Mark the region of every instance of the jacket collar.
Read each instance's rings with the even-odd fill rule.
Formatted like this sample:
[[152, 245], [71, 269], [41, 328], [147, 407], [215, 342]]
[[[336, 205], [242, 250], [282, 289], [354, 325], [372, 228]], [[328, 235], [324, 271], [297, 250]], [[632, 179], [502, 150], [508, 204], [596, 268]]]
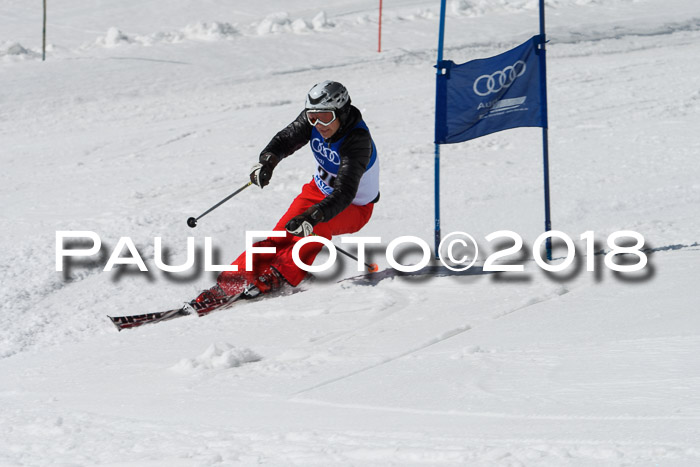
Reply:
[[351, 105], [349, 111], [343, 116], [339, 117], [341, 125], [336, 133], [330, 138], [325, 142], [329, 143], [333, 143], [339, 140], [345, 136], [362, 120], [362, 116], [360, 111], [355, 107]]

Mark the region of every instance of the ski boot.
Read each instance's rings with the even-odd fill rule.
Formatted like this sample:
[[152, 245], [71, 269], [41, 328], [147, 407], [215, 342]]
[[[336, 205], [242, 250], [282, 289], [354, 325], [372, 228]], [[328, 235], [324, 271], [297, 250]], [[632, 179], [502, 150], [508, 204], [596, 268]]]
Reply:
[[279, 290], [287, 282], [284, 278], [274, 267], [271, 267], [264, 272], [252, 283], [248, 285], [242, 295], [242, 298], [250, 299]]
[[233, 297], [226, 294], [218, 284], [211, 288], [200, 293], [198, 297], [186, 304], [184, 308], [195, 312], [201, 316], [202, 315], [210, 312], [228, 303]]

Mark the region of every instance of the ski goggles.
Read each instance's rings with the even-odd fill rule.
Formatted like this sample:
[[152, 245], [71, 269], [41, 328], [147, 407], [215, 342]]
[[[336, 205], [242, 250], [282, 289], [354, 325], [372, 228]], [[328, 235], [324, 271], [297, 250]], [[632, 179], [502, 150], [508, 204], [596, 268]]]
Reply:
[[324, 126], [328, 126], [336, 120], [336, 116], [335, 111], [331, 110], [306, 110], [306, 116], [309, 123], [314, 126], [318, 123]]

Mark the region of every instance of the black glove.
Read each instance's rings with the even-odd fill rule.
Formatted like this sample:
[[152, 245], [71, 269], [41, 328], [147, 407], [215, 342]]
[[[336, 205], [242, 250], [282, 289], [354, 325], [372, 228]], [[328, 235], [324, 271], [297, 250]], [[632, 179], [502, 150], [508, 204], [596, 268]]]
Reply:
[[311, 235], [313, 232], [313, 227], [323, 221], [323, 214], [320, 208], [314, 205], [301, 215], [296, 216], [289, 221], [288, 222], [285, 227], [288, 232], [296, 236], [305, 237]]
[[260, 162], [256, 164], [251, 168], [250, 179], [252, 183], [261, 187], [262, 188], [269, 184], [273, 171], [278, 162], [278, 158], [273, 154], [267, 153], [260, 156]]

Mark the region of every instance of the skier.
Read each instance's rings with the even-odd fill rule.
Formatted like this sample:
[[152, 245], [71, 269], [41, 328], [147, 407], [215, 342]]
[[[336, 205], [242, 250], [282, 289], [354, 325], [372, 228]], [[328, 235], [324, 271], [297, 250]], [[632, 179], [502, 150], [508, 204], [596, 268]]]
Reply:
[[[217, 279], [217, 284], [199, 295], [194, 301], [202, 305], [220, 303], [229, 297], [242, 293], [244, 298], [251, 298], [277, 290], [285, 283], [296, 287], [308, 274], [292, 261], [292, 250], [296, 242], [312, 233], [329, 239], [333, 236], [357, 232], [370, 220], [374, 205], [379, 199], [379, 164], [376, 147], [359, 110], [353, 104], [345, 87], [340, 82], [324, 81], [313, 86], [306, 97], [305, 108], [294, 121], [276, 134], [260, 154], [258, 163], [253, 166], [250, 173], [251, 182], [262, 189], [269, 184], [275, 168], [285, 158], [309, 143], [317, 165], [317, 171], [312, 180], [305, 185], [272, 230], [286, 232], [284, 237], [270, 237], [254, 244], [255, 247], [275, 247], [275, 253], [253, 254], [253, 271], [246, 271], [245, 251], [231, 264], [238, 265], [238, 272], [222, 272]], [[300, 259], [309, 266], [323, 246], [317, 242], [311, 242], [300, 249]]]

